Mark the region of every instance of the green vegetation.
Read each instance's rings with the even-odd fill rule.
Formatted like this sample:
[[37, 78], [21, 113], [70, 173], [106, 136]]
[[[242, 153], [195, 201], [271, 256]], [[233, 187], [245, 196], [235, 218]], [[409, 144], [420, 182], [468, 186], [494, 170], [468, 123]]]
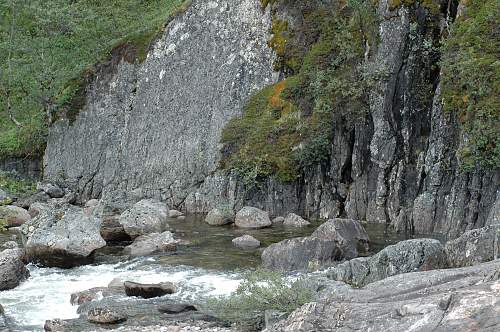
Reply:
[[466, 144], [459, 153], [463, 165], [466, 170], [478, 166], [490, 168], [500, 168], [500, 66], [499, 35], [498, 30], [499, 24], [500, 2], [496, 0], [487, 0], [483, 1], [469, 1], [468, 5], [464, 16], [458, 18], [452, 27], [451, 34], [445, 41], [442, 50], [442, 92], [445, 109], [450, 112], [458, 112], [460, 122], [467, 136]]
[[236, 323], [240, 327], [247, 330], [260, 330], [264, 324], [264, 312], [267, 310], [274, 310], [288, 314], [304, 304], [313, 300], [313, 296], [315, 292], [314, 284], [302, 277], [292, 281], [289, 280], [279, 273], [263, 270], [259, 270], [247, 274], [245, 279], [231, 296], [209, 300], [207, 304], [207, 311], [226, 322], [231, 323]]
[[364, 59], [369, 56], [377, 41], [377, 32], [378, 22], [371, 0], [351, 0], [346, 7], [331, 6], [318, 8], [314, 11], [304, 13], [304, 19], [302, 24], [291, 30], [287, 22], [274, 18], [272, 27], [273, 37], [268, 44], [274, 48], [278, 57], [275, 68], [288, 75], [286, 79], [272, 86], [266, 87], [251, 98], [242, 117], [234, 119], [227, 125], [222, 135], [223, 151], [222, 168], [237, 170], [247, 183], [256, 183], [270, 175], [276, 175], [278, 179], [285, 182], [294, 180], [300, 176], [302, 169], [328, 161], [331, 144], [334, 118], [340, 118], [347, 123], [352, 124], [364, 118], [368, 109], [367, 100], [367, 92], [369, 87], [380, 74], [363, 66]]
[[127, 61], [142, 61], [145, 57], [147, 49], [151, 41], [163, 27], [168, 17], [182, 6], [183, 0], [110, 0], [106, 1], [86, 0], [73, 1], [63, 0], [0, 0], [0, 157], [38, 155], [43, 152], [48, 124], [58, 114], [62, 112], [72, 120], [83, 105], [86, 82], [92, 75], [93, 65], [110, 58], [112, 50], [127, 46]]
[[0, 172], [0, 189], [4, 190], [9, 193], [15, 196], [28, 196], [36, 191], [36, 185], [33, 181], [26, 179], [22, 179], [12, 174], [4, 172]]

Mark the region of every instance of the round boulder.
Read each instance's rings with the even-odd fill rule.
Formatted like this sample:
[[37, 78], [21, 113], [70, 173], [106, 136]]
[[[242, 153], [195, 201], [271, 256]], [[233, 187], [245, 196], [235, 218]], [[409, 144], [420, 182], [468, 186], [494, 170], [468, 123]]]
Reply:
[[284, 220], [283, 225], [287, 226], [298, 227], [303, 227], [311, 224], [309, 222], [298, 215], [293, 213], [289, 213]]
[[234, 222], [234, 213], [232, 209], [228, 207], [217, 207], [210, 210], [205, 219], [205, 222], [209, 224], [210, 225], [218, 226], [223, 225], [230, 224]]
[[272, 219], [272, 224], [275, 225], [279, 225], [284, 223], [285, 219], [284, 217], [280, 216], [279, 216]]
[[16, 206], [10, 205], [5, 206], [0, 206], [0, 219], [5, 219], [6, 227], [17, 227], [22, 225], [31, 219], [31, 217], [27, 210]]
[[26, 267], [24, 263], [24, 250], [20, 249], [6, 249], [0, 253], [0, 290], [6, 290], [11, 289], [16, 287], [24, 280], [29, 277], [29, 272]]
[[242, 208], [236, 215], [235, 220], [235, 226], [242, 228], [255, 229], [268, 227], [272, 225], [271, 221], [267, 212], [254, 207], [247, 206]]
[[134, 257], [145, 256], [153, 254], [167, 252], [176, 250], [176, 246], [177, 242], [174, 238], [172, 233], [168, 231], [161, 233], [153, 233], [137, 237], [134, 242], [130, 245], [124, 248], [124, 253], [129, 256]]
[[102, 308], [98, 307], [90, 309], [87, 313], [87, 319], [89, 322], [101, 324], [116, 324], [124, 321], [127, 319], [126, 315], [107, 308]]
[[133, 239], [141, 235], [152, 233], [159, 233], [168, 229], [167, 219], [169, 215], [169, 211], [167, 208], [166, 204], [156, 200], [148, 199], [143, 199], [121, 214], [118, 221], [123, 228], [126, 234], [127, 234]]
[[128, 281], [124, 282], [125, 292], [127, 296], [134, 296], [141, 297], [146, 299], [151, 298], [163, 296], [169, 294], [176, 293], [176, 288], [174, 284], [170, 282], [165, 282], [157, 284], [144, 284]]
[[258, 248], [260, 245], [260, 241], [249, 235], [243, 235], [232, 240], [233, 245], [238, 248], [245, 249], [249, 249]]

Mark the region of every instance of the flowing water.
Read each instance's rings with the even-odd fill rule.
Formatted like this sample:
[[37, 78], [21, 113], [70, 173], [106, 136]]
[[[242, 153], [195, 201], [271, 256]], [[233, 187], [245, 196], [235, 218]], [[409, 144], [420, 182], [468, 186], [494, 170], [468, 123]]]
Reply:
[[[263, 247], [287, 238], [309, 235], [321, 222], [315, 222], [310, 226], [301, 229], [279, 226], [258, 230], [243, 230], [230, 226], [208, 226], [201, 218], [191, 217], [183, 221], [173, 220], [169, 222], [176, 237], [186, 241], [186, 245], [179, 246], [176, 252], [165, 255], [138, 259], [111, 264], [90, 265], [66, 270], [55, 268], [41, 268], [33, 265], [29, 266], [31, 277], [15, 289], [0, 292], [0, 304], [4, 307], [6, 315], [13, 321], [13, 325], [18, 327], [17, 331], [43, 331], [44, 320], [57, 318], [68, 319], [77, 317], [77, 306], [70, 305], [70, 295], [75, 292], [82, 291], [90, 288], [107, 286], [112, 279], [117, 278], [145, 283], [155, 283], [165, 281], [171, 281], [177, 284], [179, 291], [171, 297], [195, 302], [214, 296], [229, 294], [237, 288], [244, 272], [257, 267], [260, 263], [260, 254], [262, 249], [243, 250], [233, 247], [231, 241], [235, 237], [248, 233], [260, 240]], [[367, 229], [371, 239], [371, 250], [375, 252], [401, 239], [398, 235], [386, 233], [382, 225], [369, 225]], [[0, 236], [0, 244], [10, 239], [6, 233]]]

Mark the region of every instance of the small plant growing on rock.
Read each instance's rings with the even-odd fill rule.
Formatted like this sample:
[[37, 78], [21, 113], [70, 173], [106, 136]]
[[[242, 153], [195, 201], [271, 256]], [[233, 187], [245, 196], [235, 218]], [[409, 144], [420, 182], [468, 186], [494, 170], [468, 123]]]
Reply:
[[280, 273], [264, 270], [257, 270], [246, 275], [244, 280], [235, 291], [228, 297], [221, 297], [209, 300], [206, 305], [209, 313], [226, 322], [230, 323], [234, 323], [244, 330], [252, 331], [262, 329], [264, 325], [264, 315], [266, 310], [272, 310], [289, 314], [296, 309], [306, 303], [312, 301], [315, 290], [314, 285], [303, 277], [291, 280], [287, 278]]

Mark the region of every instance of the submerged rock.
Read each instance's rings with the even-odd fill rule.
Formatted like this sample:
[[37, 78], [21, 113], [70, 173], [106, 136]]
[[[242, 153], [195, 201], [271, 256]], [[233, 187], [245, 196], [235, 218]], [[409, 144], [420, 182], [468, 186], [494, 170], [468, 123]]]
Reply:
[[484, 262], [490, 261], [499, 257], [500, 251], [500, 224], [493, 225], [468, 231], [458, 238], [447, 242], [445, 248], [450, 266], [455, 267], [462, 267], [469, 266]]
[[227, 207], [217, 207], [210, 210], [205, 219], [205, 222], [209, 224], [210, 225], [214, 225], [216, 226], [229, 224], [234, 223], [235, 219], [235, 215], [233, 210], [231, 208]]
[[310, 225], [310, 222], [304, 219], [298, 215], [293, 213], [289, 213], [286, 217], [283, 222], [283, 225], [287, 226], [300, 227]]
[[0, 254], [0, 290], [6, 290], [11, 289], [16, 287], [24, 280], [29, 277], [29, 272], [24, 263], [25, 257], [24, 250], [20, 249], [5, 249]]
[[361, 287], [373, 282], [395, 275], [405, 273], [438, 269], [447, 267], [447, 260], [443, 245], [438, 240], [430, 239], [414, 239], [412, 240], [402, 241], [394, 245], [388, 246], [373, 256], [353, 259], [338, 265], [330, 270], [329, 274], [332, 279], [343, 281], [357, 287]]
[[176, 293], [176, 288], [174, 284], [170, 282], [165, 282], [157, 284], [144, 284], [128, 281], [124, 281], [125, 292], [127, 296], [134, 296], [141, 297], [146, 299], [163, 296], [169, 294]]
[[341, 258], [341, 251], [333, 240], [325, 240], [314, 237], [302, 237], [298, 238], [288, 239], [271, 245], [264, 250], [261, 257], [263, 266], [269, 269], [281, 271], [306, 270], [318, 267], [323, 264], [330, 263]]
[[23, 209], [23, 208], [11, 205], [7, 205], [5, 206], [0, 206], [0, 219], [5, 220], [6, 227], [18, 227], [22, 225], [31, 219], [31, 217], [27, 210]]
[[260, 241], [253, 237], [254, 236], [247, 235], [243, 235], [232, 240], [232, 244], [236, 247], [243, 249], [247, 249], [258, 248], [260, 245]]
[[124, 314], [113, 310], [108, 308], [93, 308], [87, 312], [87, 318], [89, 322], [103, 324], [115, 324], [120, 323], [126, 320], [127, 316]]
[[311, 236], [317, 237], [326, 240], [333, 240], [341, 250], [343, 259], [350, 259], [358, 257], [358, 248], [361, 248], [365, 253], [368, 249], [369, 245], [369, 237], [361, 223], [356, 220], [335, 218], [337, 219], [331, 219], [321, 225], [315, 230]]
[[27, 223], [23, 225], [22, 229], [27, 257], [32, 262], [40, 263], [46, 266], [68, 268], [92, 262], [92, 253], [97, 249], [104, 247], [106, 243], [102, 238], [100, 234], [100, 228], [101, 220], [96, 217], [86, 215], [82, 208], [70, 205], [65, 205], [61, 207], [53, 206], [44, 210], [36, 217]]
[[148, 199], [144, 199], [133, 205], [133, 206], [122, 213], [119, 218], [119, 224], [123, 226], [124, 231], [133, 239], [141, 235], [152, 233], [158, 233], [162, 232], [168, 228], [167, 219], [169, 215], [169, 211], [165, 203], [156, 200]]
[[161, 233], [153, 233], [137, 237], [132, 244], [124, 248], [124, 254], [129, 255], [133, 257], [145, 256], [153, 254], [167, 252], [176, 250], [176, 246], [177, 242], [174, 238], [172, 233], [168, 231]]
[[271, 221], [270, 221], [268, 213], [264, 211], [254, 207], [245, 206], [236, 214], [235, 223], [236, 227], [253, 229], [262, 228], [268, 227], [272, 225]]

